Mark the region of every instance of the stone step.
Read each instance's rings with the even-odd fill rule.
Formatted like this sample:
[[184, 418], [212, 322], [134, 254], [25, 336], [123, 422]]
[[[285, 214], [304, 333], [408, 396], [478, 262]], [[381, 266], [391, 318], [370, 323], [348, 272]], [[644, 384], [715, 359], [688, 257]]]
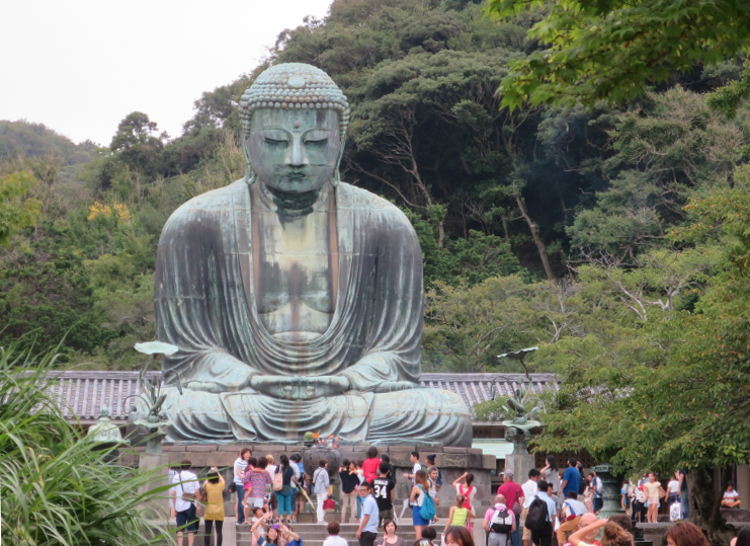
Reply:
[[[310, 538], [306, 535], [300, 533], [300, 537], [304, 542], [305, 546], [322, 546], [325, 539], [323, 538]], [[237, 534], [237, 546], [249, 546], [252, 544], [252, 540], [250, 536], [245, 534], [241, 535]], [[398, 536], [402, 537], [407, 545], [411, 545], [416, 540], [413, 531], [409, 534], [408, 534], [398, 532]], [[357, 546], [358, 541], [354, 535], [350, 536], [346, 536], [339, 535], [346, 540], [350, 546]], [[382, 536], [380, 533], [378, 539]]]
[[[304, 537], [301, 534], [300, 537], [304, 542], [306, 546], [323, 546], [323, 540], [309, 540]], [[237, 546], [252, 546], [253, 542], [250, 538], [243, 538], [237, 537]], [[359, 542], [356, 538], [347, 538], [346, 540], [349, 546], [357, 546]], [[405, 544], [410, 545], [414, 543], [415, 539], [413, 536], [411, 538], [403, 537]], [[401, 536], [400, 532], [397, 536]]]
[[[305, 529], [298, 525], [293, 526], [295, 532], [306, 541], [324, 540], [329, 536], [324, 526], [320, 526], [316, 529]], [[414, 539], [415, 535], [413, 527], [411, 525], [399, 527], [398, 535], [403, 536], [405, 540]], [[356, 527], [350, 530], [342, 530], [338, 535], [347, 540], [356, 540]], [[249, 529], [245, 529], [237, 528], [237, 534], [238, 538], [250, 538], [250, 533]]]
[[[325, 530], [321, 532], [311, 532], [297, 529], [295, 526], [293, 530], [303, 538], [311, 540], [323, 540], [329, 536]], [[414, 536], [414, 531], [413, 527], [409, 526], [409, 529], [405, 529], [400, 528], [396, 533], [400, 536]], [[342, 538], [346, 538], [347, 540], [355, 538], [356, 531], [351, 531], [353, 532], [339, 533]], [[250, 536], [250, 532], [237, 530], [237, 536]], [[441, 528], [443, 527], [437, 526], [435, 528]], [[378, 532], [382, 532], [381, 528]]]
[[[323, 542], [328, 536], [326, 526], [322, 525], [305, 523], [292, 524], [293, 529], [303, 540], [306, 546], [322, 546]], [[342, 524], [339, 536], [345, 539], [352, 546], [356, 546], [358, 542], [356, 538], [356, 532], [358, 528], [358, 524]], [[237, 525], [237, 546], [250, 546], [252, 542], [248, 524]], [[410, 518], [409, 521], [400, 526], [398, 531], [398, 535], [405, 539], [406, 544], [412, 544], [415, 540], [415, 536], [414, 529], [411, 525]]]
[[[314, 523], [300, 523], [290, 524], [296, 532], [314, 532], [318, 531], [326, 533], [326, 525]], [[340, 523], [340, 534], [342, 535], [348, 532], [355, 533], [359, 526], [359, 523]], [[405, 516], [402, 520], [400, 525], [406, 527], [410, 527], [413, 531], [411, 516], [407, 517]], [[238, 531], [249, 531], [250, 525], [246, 523], [236, 525]]]

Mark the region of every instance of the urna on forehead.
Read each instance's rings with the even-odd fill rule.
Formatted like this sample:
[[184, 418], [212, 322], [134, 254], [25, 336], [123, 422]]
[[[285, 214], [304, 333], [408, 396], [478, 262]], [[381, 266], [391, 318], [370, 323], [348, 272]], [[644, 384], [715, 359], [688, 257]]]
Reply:
[[299, 63], [284, 63], [271, 67], [260, 74], [249, 88], [244, 92], [240, 101], [240, 115], [242, 131], [245, 135], [250, 133], [254, 111], [259, 108], [311, 110], [333, 110], [338, 112], [341, 138], [343, 139], [350, 117], [349, 104], [344, 94], [325, 72], [311, 65]]

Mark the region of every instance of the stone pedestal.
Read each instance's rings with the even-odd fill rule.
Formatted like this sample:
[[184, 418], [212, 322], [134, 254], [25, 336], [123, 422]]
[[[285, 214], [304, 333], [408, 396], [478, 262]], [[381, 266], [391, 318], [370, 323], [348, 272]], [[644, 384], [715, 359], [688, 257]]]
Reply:
[[[149, 484], [140, 488], [138, 493], [144, 493], [157, 487], [169, 485], [169, 470], [168, 466], [172, 458], [170, 454], [166, 453], [141, 453], [138, 462], [138, 467], [141, 472], [150, 472], [153, 477]], [[170, 510], [169, 493], [167, 489], [162, 495], [146, 504], [146, 508], [150, 513], [149, 518], [155, 521], [164, 521], [169, 519]]]
[[518, 452], [520, 453], [515, 452], [505, 457], [505, 469], [514, 471], [514, 481], [520, 484], [526, 482], [528, 479], [528, 474], [531, 469], [535, 468], [535, 458], [533, 454]]

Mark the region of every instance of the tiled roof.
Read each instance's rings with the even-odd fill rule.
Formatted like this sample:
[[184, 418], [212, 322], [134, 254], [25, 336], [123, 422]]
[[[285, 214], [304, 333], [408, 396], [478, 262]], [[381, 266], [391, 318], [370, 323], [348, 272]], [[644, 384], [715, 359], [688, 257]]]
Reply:
[[[50, 382], [49, 392], [56, 397], [65, 417], [72, 420], [77, 417], [83, 424], [98, 420], [101, 405], [106, 405], [110, 412], [110, 418], [115, 421], [125, 421], [133, 400], [128, 396], [141, 394], [138, 378], [138, 372], [126, 371], [121, 372], [113, 371], [66, 371], [53, 374], [52, 378], [57, 380]], [[160, 377], [160, 372], [149, 372], [148, 377]]]
[[[508, 396], [512, 395], [514, 390], [518, 388], [525, 377], [524, 374], [470, 373], [423, 373], [420, 383], [425, 386], [449, 390], [460, 395], [467, 407], [471, 408], [477, 403], [491, 400], [493, 396], [493, 384], [495, 388], [495, 395]], [[558, 391], [559, 387], [559, 380], [555, 374], [541, 373], [531, 375], [531, 382], [529, 388], [531, 392], [540, 392], [550, 390]]]
[[[110, 417], [116, 422], [125, 422], [132, 400], [127, 397], [139, 394], [138, 372], [126, 371], [65, 371], [54, 374], [55, 381], [50, 382], [50, 391], [63, 409], [65, 417], [72, 420], [77, 417], [83, 424], [90, 424], [98, 419], [101, 406], [106, 404], [110, 411]], [[475, 403], [491, 400], [493, 383], [497, 392], [508, 396], [518, 387], [524, 376], [520, 374], [475, 373], [471, 374], [423, 373], [420, 383], [424, 386], [449, 390], [460, 395], [467, 407], [472, 408]], [[557, 390], [559, 382], [555, 374], [531, 374], [531, 391]], [[149, 377], [159, 377], [160, 373], [155, 371], [148, 374]]]

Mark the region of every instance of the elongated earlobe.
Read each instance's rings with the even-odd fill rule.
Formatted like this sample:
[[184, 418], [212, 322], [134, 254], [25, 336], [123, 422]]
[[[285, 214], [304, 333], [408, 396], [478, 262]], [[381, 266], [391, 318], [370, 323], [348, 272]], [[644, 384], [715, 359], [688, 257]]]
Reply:
[[252, 166], [247, 148], [247, 139], [245, 134], [243, 133], [241, 137], [241, 145], [242, 149], [246, 162], [246, 166], [245, 181], [248, 185], [252, 185], [256, 179], [256, 174], [252, 167]]

